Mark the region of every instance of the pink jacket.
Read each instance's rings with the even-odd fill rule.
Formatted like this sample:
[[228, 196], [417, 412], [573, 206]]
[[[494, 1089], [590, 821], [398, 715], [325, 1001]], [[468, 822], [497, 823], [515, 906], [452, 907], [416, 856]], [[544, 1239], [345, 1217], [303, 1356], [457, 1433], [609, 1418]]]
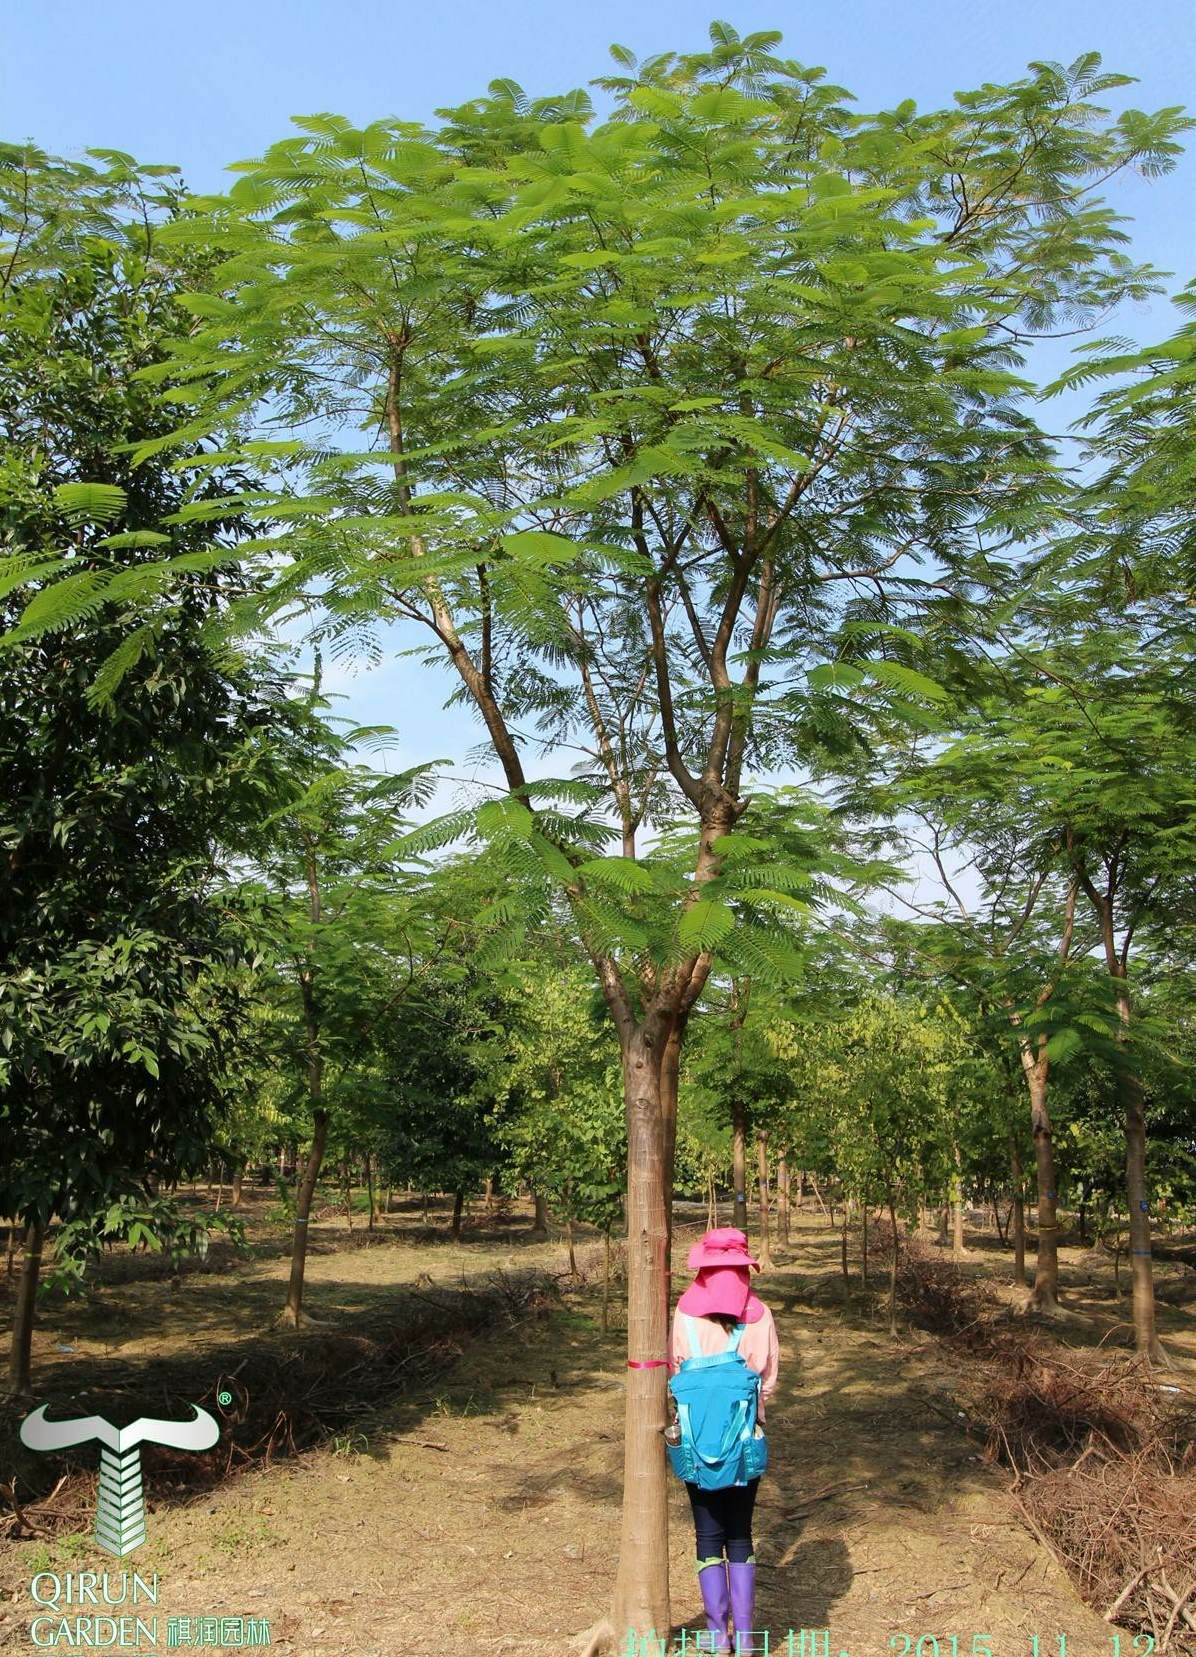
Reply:
[[[749, 1366], [761, 1375], [761, 1400], [758, 1416], [763, 1422], [765, 1413], [764, 1405], [776, 1389], [779, 1360], [779, 1346], [774, 1320], [770, 1310], [765, 1305], [762, 1317], [754, 1323], [746, 1323], [739, 1345], [739, 1350]], [[709, 1355], [725, 1349], [728, 1338], [726, 1330], [711, 1318], [699, 1317], [692, 1319], [699, 1333], [699, 1343], [702, 1355]], [[675, 1372], [683, 1359], [692, 1355], [688, 1345], [684, 1314], [675, 1309], [668, 1355], [671, 1372]]]

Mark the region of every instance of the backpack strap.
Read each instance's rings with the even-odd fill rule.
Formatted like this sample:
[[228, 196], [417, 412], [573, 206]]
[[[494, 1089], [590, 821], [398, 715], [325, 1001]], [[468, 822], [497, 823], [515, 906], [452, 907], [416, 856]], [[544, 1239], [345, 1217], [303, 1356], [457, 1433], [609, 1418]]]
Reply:
[[689, 1349], [690, 1356], [695, 1358], [701, 1355], [700, 1339], [694, 1318], [688, 1314], [683, 1314], [683, 1318]]
[[729, 1336], [726, 1352], [733, 1353], [737, 1351], [741, 1337], [746, 1327], [744, 1323], [739, 1322]]

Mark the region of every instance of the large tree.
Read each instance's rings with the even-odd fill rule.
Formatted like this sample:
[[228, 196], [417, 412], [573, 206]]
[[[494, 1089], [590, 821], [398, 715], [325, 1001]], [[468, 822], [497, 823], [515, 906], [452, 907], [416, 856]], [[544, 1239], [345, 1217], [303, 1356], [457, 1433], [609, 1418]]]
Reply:
[[[1075, 318], [1145, 284], [1120, 255], [1114, 215], [1094, 194], [1122, 166], [1171, 163], [1176, 116], [1107, 116], [1092, 99], [1117, 84], [1093, 58], [959, 96], [952, 108], [920, 114], [910, 101], [870, 118], [849, 113], [842, 90], [775, 52], [780, 36], [713, 26], [711, 50], [636, 61], [619, 47], [611, 117], [595, 124], [584, 92], [531, 102], [510, 81], [444, 115], [439, 127], [316, 116], [252, 163], [228, 196], [197, 203], [180, 233], [197, 249], [226, 253], [162, 381], [185, 381], [194, 395], [178, 435], [143, 446], [143, 458], [239, 418], [258, 440], [229, 451], [277, 469], [255, 506], [282, 526], [261, 543], [270, 596], [246, 605], [246, 626], [301, 604], [339, 635], [404, 621], [452, 673], [483, 726], [507, 794], [478, 813], [492, 852], [542, 876], [569, 905], [619, 1033], [628, 1129], [628, 1369], [623, 1532], [613, 1614], [593, 1643], [669, 1627], [664, 1458], [668, 1213], [678, 1064], [685, 1027], [718, 954], [737, 976], [775, 945], [762, 919], [808, 878], [741, 830], [751, 775], [851, 726], [853, 711], [826, 656], [826, 632], [852, 595], [880, 595], [881, 612], [921, 624], [982, 566], [986, 535], [1029, 533], [1053, 498], [1048, 451], [1020, 405], [1019, 341], [1060, 313]], [[867, 693], [915, 703], [935, 687], [879, 634], [856, 668]], [[689, 836], [688, 876], [646, 854], [641, 829], [667, 816]], [[581, 749], [582, 778], [534, 781], [527, 762], [537, 739]], [[595, 856], [612, 825], [620, 856]]]
[[[34, 625], [14, 630], [0, 656], [0, 833], [6, 869], [0, 904], [0, 1211], [25, 1227], [27, 1246], [9, 1369], [13, 1388], [27, 1388], [33, 1307], [45, 1227], [70, 1214], [78, 1227], [200, 1164], [219, 1133], [250, 985], [237, 965], [250, 949], [245, 919], [218, 894], [220, 857], [256, 812], [271, 775], [267, 737], [276, 717], [265, 666], [214, 657], [204, 629], [225, 601], [232, 578], [194, 579], [193, 565], [229, 560], [237, 518], [223, 511], [198, 544], [193, 531], [161, 532], [161, 520], [195, 491], [162, 461], [134, 467], [127, 449], [168, 428], [169, 413], [134, 374], [159, 360], [182, 319], [177, 292], [200, 276], [193, 262], [158, 257], [152, 224], [169, 206], [153, 177], [115, 157], [101, 167], [60, 164], [34, 151], [0, 151], [0, 521], [0, 616], [11, 626], [22, 612]], [[35, 624], [60, 589], [38, 586], [41, 574], [65, 554], [83, 586], [101, 580], [109, 592], [51, 634]], [[167, 542], [176, 563], [151, 577], [157, 597], [133, 611], [118, 598], [121, 583], [161, 557]], [[94, 690], [114, 652], [130, 663], [115, 703], [100, 705]], [[223, 495], [245, 478], [229, 473], [199, 491]]]

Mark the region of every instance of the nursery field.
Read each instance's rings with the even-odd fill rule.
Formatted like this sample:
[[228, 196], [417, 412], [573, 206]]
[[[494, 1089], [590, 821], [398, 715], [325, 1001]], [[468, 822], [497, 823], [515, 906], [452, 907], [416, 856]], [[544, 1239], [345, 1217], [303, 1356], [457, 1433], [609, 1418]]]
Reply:
[[[329, 1211], [312, 1229], [307, 1308], [320, 1325], [298, 1334], [269, 1327], [285, 1289], [286, 1236], [257, 1193], [246, 1193], [251, 1259], [237, 1261], [219, 1252], [172, 1284], [153, 1256], [111, 1255], [97, 1295], [47, 1307], [33, 1343], [39, 1398], [107, 1388], [136, 1395], [181, 1362], [197, 1396], [230, 1375], [242, 1408], [240, 1379], [329, 1342], [378, 1330], [502, 1274], [512, 1289], [508, 1315], [479, 1331], [457, 1335], [412, 1374], [355, 1401], [353, 1364], [339, 1369], [345, 1414], [294, 1455], [283, 1446], [200, 1488], [172, 1488], [169, 1468], [148, 1469], [149, 1539], [127, 1563], [160, 1579], [159, 1616], [242, 1615], [267, 1619], [273, 1647], [294, 1654], [568, 1653], [608, 1599], [621, 1493], [624, 1349], [618, 1294], [607, 1334], [601, 1333], [602, 1244], [578, 1237], [578, 1278], [570, 1277], [562, 1240], [532, 1241], [530, 1204], [489, 1225], [481, 1212], [456, 1244], [445, 1235], [446, 1204], [424, 1221], [418, 1202], [399, 1203], [372, 1235]], [[881, 1305], [862, 1293], [854, 1237], [849, 1290], [841, 1277], [840, 1240], [818, 1214], [802, 1213], [760, 1287], [776, 1316], [782, 1351], [781, 1384], [768, 1416], [774, 1460], [756, 1508], [761, 1620], [782, 1652], [787, 1629], [830, 1629], [833, 1650], [901, 1652], [901, 1635], [937, 1637], [941, 1653], [987, 1634], [995, 1657], [1057, 1651], [1061, 1633], [1072, 1657], [1111, 1652], [1112, 1627], [1083, 1602], [1012, 1496], [1008, 1470], [985, 1461], [983, 1441], [960, 1412], [968, 1359], [937, 1335], [907, 1325], [890, 1339]], [[87, 1539], [93, 1497], [81, 1477], [11, 1530], [0, 1554], [0, 1650], [28, 1652], [33, 1573], [111, 1566]], [[1107, 1258], [1064, 1246], [1060, 1263], [1074, 1317], [1059, 1329], [1067, 1343], [1113, 1345], [1125, 1316]], [[1175, 1262], [1159, 1266], [1160, 1329], [1179, 1385], [1196, 1384], [1196, 1277]], [[681, 1486], [670, 1483], [670, 1552], [674, 1620], [699, 1623], [688, 1509]], [[993, 1235], [969, 1232], [961, 1276], [976, 1281], [991, 1307], [1009, 1297], [1010, 1258]], [[704, 1208], [677, 1205], [674, 1269], [706, 1219]], [[520, 1300], [513, 1285], [534, 1280], [541, 1290]]]

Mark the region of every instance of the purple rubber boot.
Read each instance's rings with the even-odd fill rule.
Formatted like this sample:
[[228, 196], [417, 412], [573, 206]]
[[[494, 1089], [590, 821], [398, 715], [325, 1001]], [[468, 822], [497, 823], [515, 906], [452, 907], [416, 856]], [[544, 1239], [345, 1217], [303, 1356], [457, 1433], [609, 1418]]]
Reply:
[[736, 1636], [734, 1652], [750, 1652], [754, 1639], [755, 1591], [756, 1563], [752, 1560], [744, 1563], [732, 1562], [728, 1564], [729, 1586], [732, 1620]]
[[728, 1634], [728, 1623], [731, 1607], [726, 1564], [721, 1559], [699, 1562], [698, 1579], [709, 1632], [713, 1637], [709, 1650], [724, 1654], [730, 1653], [732, 1648]]

